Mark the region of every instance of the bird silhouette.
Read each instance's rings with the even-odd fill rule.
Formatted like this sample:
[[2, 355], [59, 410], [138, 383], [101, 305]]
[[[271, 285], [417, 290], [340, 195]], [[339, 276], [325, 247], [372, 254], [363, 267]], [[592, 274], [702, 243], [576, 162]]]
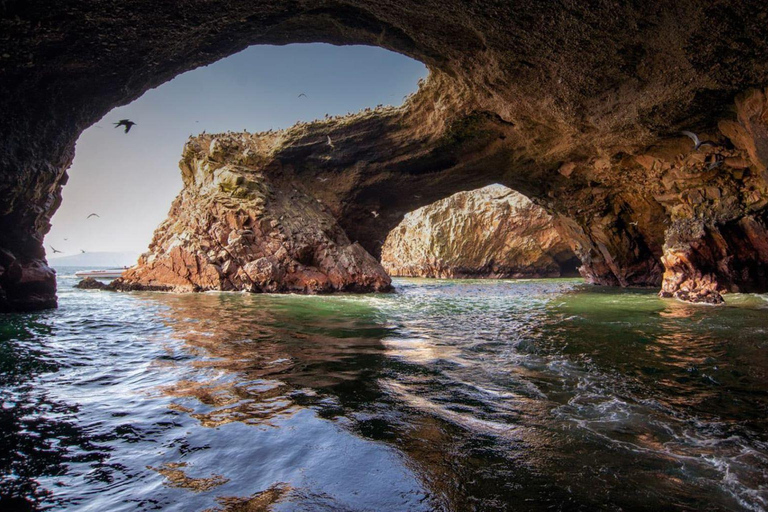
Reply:
[[86, 251], [81, 249], [81, 253], [84, 254], [86, 253]]
[[128, 133], [132, 127], [133, 126], [138, 124], [128, 119], [123, 119], [116, 123], [112, 123], [115, 125], [115, 128], [122, 126], [124, 126], [124, 133]]
[[330, 136], [327, 136], [327, 144], [332, 148], [330, 149], [335, 149], [335, 147]]
[[698, 150], [702, 146], [706, 145], [713, 146], [717, 145], [715, 142], [707, 140], [705, 141], [700, 141], [699, 137], [695, 133], [688, 131], [682, 131], [681, 133], [689, 137], [693, 141], [694, 145], [694, 151]]
[[99, 217], [100, 219], [100, 216], [99, 215], [95, 213], [92, 213], [88, 215], [87, 218], [90, 218], [96, 216], [94, 217]]
[[63, 251], [58, 250], [54, 248], [55, 247], [49, 245], [49, 246], [54, 254], [58, 253], [62, 253]]
[[308, 96], [304, 93], [300, 93], [298, 96], [298, 97], [302, 97], [302, 96], [306, 98]]

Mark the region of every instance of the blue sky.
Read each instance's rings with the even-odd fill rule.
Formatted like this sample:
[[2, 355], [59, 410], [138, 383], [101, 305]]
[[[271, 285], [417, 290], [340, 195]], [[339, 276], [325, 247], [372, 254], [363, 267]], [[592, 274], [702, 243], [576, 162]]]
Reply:
[[[255, 46], [208, 66], [188, 72], [151, 91], [127, 106], [116, 108], [82, 134], [77, 144], [75, 161], [69, 171], [70, 179], [63, 191], [63, 204], [55, 215], [45, 244], [49, 257], [53, 256], [50, 246], [69, 254], [98, 251], [145, 251], [155, 228], [166, 216], [171, 202], [182, 187], [178, 166], [182, 147], [189, 136], [200, 132], [247, 131], [254, 132], [288, 127], [300, 120], [304, 121], [356, 111], [379, 104], [399, 105], [405, 96], [417, 90], [417, 81], [428, 74], [425, 65], [408, 58], [376, 47], [354, 46], [339, 47], [325, 44], [303, 44], [283, 46]], [[128, 135], [113, 127], [112, 123], [126, 117], [137, 123]], [[97, 213], [100, 217], [85, 218], [91, 213]]]

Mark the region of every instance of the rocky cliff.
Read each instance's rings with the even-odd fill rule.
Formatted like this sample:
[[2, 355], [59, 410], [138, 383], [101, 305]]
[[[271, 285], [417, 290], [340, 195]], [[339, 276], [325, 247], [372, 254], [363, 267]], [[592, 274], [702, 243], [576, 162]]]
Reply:
[[[416, 58], [430, 67], [430, 79], [401, 108], [373, 111], [342, 119], [293, 127], [257, 169], [282, 169], [322, 200], [345, 233], [375, 255], [378, 242], [412, 210], [461, 191], [499, 182], [526, 195], [563, 220], [591, 282], [622, 286], [663, 284], [663, 294], [690, 300], [720, 301], [723, 290], [766, 290], [762, 274], [766, 252], [762, 241], [766, 202], [765, 155], [768, 144], [768, 120], [762, 107], [768, 82], [768, 3], [754, 0], [627, 2], [511, 2], [447, 0], [335, 1], [170, 0], [147, 6], [140, 0], [83, 0], [76, 2], [4, 2], [0, 4], [0, 244], [0, 310], [46, 307], [55, 304], [55, 279], [46, 264], [42, 241], [58, 204], [79, 133], [108, 112], [182, 72], [209, 63], [254, 44], [313, 42], [378, 45]], [[691, 130], [718, 142], [696, 150], [679, 131]], [[334, 152], [324, 142], [329, 135], [334, 142]]]
[[244, 290], [254, 292], [282, 292], [321, 293], [335, 291], [384, 291], [390, 289], [390, 279], [378, 262], [357, 243], [351, 243], [325, 206], [280, 171], [268, 173], [258, 170], [259, 152], [269, 151], [269, 144], [276, 144], [276, 137], [262, 137], [243, 134], [200, 135], [187, 141], [180, 164], [184, 187], [173, 203], [168, 218], [156, 230], [148, 252], [140, 257], [139, 262], [111, 285], [112, 289], [193, 291], [214, 290]]
[[500, 185], [493, 185], [476, 190], [458, 193], [407, 214], [401, 223], [387, 236], [381, 251], [381, 262], [389, 274], [395, 276], [457, 278], [488, 277], [493, 278], [558, 277], [564, 274], [573, 274], [580, 263], [559, 230], [555, 219], [524, 196]]

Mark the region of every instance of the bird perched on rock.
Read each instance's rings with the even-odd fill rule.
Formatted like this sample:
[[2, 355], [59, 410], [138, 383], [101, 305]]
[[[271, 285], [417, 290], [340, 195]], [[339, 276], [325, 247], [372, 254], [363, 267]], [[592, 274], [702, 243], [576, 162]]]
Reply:
[[682, 131], [681, 133], [689, 137], [693, 141], [694, 145], [694, 151], [698, 150], [702, 146], [706, 145], [713, 146], [717, 145], [715, 142], [707, 140], [702, 142], [695, 133], [688, 131]]
[[62, 253], [62, 251], [58, 250], [53, 247], [49, 245], [49, 246], [54, 254], [58, 253]]
[[116, 123], [112, 123], [116, 126], [114, 127], [116, 128], [120, 126], [124, 126], [124, 133], [128, 133], [132, 127], [133, 126], [137, 124], [127, 119], [123, 119]]
[[99, 215], [95, 213], [92, 213], [88, 215], [87, 218], [88, 219], [95, 216], [96, 217], [100, 218], [100, 216]]

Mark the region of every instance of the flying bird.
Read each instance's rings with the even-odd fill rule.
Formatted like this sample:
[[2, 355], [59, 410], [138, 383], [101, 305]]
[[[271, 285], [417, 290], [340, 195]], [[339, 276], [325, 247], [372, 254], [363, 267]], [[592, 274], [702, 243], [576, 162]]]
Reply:
[[300, 93], [298, 96], [298, 97], [302, 97], [302, 96], [306, 98], [308, 96], [304, 93]]
[[701, 146], [706, 145], [714, 146], [718, 145], [715, 142], [707, 140], [702, 142], [695, 133], [688, 131], [682, 131], [681, 133], [689, 137], [693, 141], [694, 145], [694, 151], [698, 150]]
[[90, 218], [96, 216], [94, 217], [99, 217], [100, 219], [100, 216], [99, 215], [95, 213], [92, 213], [88, 215], [87, 218]]
[[329, 178], [325, 177], [318, 177], [317, 180], [321, 182], [325, 182], [329, 180]]
[[136, 123], [128, 119], [123, 119], [116, 123], [112, 123], [115, 125], [115, 128], [122, 126], [124, 126], [124, 133], [128, 133], [132, 127], [132, 126], [136, 125]]
[[54, 248], [55, 247], [49, 245], [49, 246], [54, 254], [58, 253], [62, 253], [63, 251], [58, 250]]
[[375, 210], [371, 211], [371, 213], [372, 214], [374, 218], [378, 218], [380, 214], [376, 211]]
[[86, 253], [86, 251], [81, 249], [81, 253], [84, 253], [82, 254]]
[[636, 221], [628, 223], [633, 226], [637, 226], [638, 224], [638, 222]]
[[330, 136], [327, 136], [327, 143], [333, 150], [335, 147]]

